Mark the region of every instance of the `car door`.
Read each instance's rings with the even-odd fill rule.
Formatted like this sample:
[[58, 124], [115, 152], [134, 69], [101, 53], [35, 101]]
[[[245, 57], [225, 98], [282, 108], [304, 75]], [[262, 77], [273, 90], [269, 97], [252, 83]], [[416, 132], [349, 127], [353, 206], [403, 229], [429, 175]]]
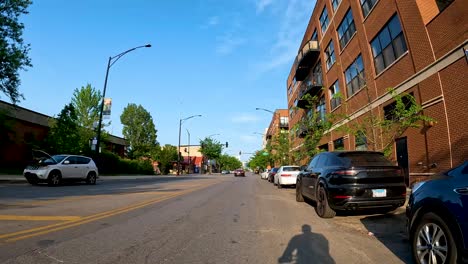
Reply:
[[64, 179], [73, 178], [76, 173], [77, 168], [76, 159], [74, 156], [70, 156], [66, 158], [60, 163], [60, 169], [62, 178]]
[[89, 162], [90, 164], [90, 159], [86, 157], [82, 157], [78, 156], [77, 159], [77, 163], [79, 171], [77, 177], [81, 178], [85, 178], [86, 177], [88, 172], [90, 169]]
[[321, 155], [320, 153], [320, 158], [312, 169], [312, 172], [310, 178], [310, 183], [313, 188], [311, 188], [312, 192], [311, 194], [314, 199], [315, 199], [317, 190], [318, 182], [323, 173], [327, 163], [328, 157], [326, 153], [322, 153]]
[[301, 177], [302, 183], [302, 188], [303, 194], [309, 197], [309, 198], [313, 198], [314, 197], [313, 195], [314, 191], [313, 190], [314, 186], [312, 185], [311, 184], [312, 180], [311, 179], [314, 166], [315, 166], [320, 158], [320, 155], [316, 155], [311, 161], [307, 167], [303, 173], [302, 171], [302, 179]]

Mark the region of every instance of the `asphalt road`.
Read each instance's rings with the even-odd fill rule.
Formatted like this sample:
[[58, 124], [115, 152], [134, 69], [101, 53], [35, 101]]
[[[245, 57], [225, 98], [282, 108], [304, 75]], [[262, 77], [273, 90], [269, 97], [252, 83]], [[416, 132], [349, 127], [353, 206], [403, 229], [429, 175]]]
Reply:
[[220, 175], [212, 176], [193, 176], [173, 178], [150, 178], [135, 180], [105, 180], [94, 186], [78, 184], [57, 187], [31, 186], [24, 184], [0, 184], [0, 263], [195, 263], [409, 263], [409, 251], [404, 232], [404, 220], [401, 209], [390, 215], [341, 215], [331, 219], [319, 219], [310, 203], [295, 203], [294, 189], [278, 189], [257, 175], [248, 174], [246, 178]]

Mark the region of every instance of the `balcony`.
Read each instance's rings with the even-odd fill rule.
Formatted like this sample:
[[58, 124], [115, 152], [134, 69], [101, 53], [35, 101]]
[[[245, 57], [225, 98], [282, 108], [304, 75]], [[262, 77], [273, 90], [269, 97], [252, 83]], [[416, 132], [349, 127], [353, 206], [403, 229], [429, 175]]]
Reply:
[[300, 88], [301, 88], [296, 106], [303, 109], [307, 109], [311, 107], [307, 99], [303, 99], [306, 94], [311, 94], [309, 95], [313, 96], [319, 93], [323, 85], [322, 80], [322, 74], [320, 73], [310, 73], [307, 77], [302, 83]]
[[295, 60], [296, 70], [295, 77], [296, 81], [303, 81], [307, 76], [310, 70], [318, 59], [320, 54], [319, 44], [317, 40], [309, 40], [303, 47], [299, 52]]
[[308, 131], [307, 127], [303, 126], [300, 126], [296, 132], [296, 136], [300, 138], [304, 138], [307, 135]]

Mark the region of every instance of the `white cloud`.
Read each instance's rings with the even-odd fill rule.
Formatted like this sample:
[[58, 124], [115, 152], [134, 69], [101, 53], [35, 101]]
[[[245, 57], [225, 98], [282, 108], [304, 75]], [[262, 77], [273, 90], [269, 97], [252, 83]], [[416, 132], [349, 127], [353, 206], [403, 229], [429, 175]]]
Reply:
[[[279, 7], [286, 11], [278, 13], [280, 22], [279, 29], [273, 45], [270, 51], [270, 56], [265, 60], [256, 65], [256, 73], [259, 75], [285, 65], [291, 66], [294, 60], [298, 50], [313, 9], [316, 1], [304, 0], [288, 0], [286, 6]], [[260, 2], [267, 2], [268, 5], [284, 5], [284, 2], [280, 1], [259, 0], [257, 3], [257, 9]]]
[[259, 120], [258, 116], [251, 114], [244, 113], [236, 116], [232, 118], [232, 122], [237, 123], [250, 123], [259, 121]]
[[217, 38], [218, 43], [216, 47], [216, 53], [220, 55], [227, 55], [233, 52], [240, 46], [246, 43], [246, 39], [240, 37], [236, 37], [232, 34], [230, 33], [226, 33], [226, 34], [222, 36]]
[[265, 8], [272, 4], [273, 0], [257, 0], [256, 3], [257, 13], [261, 13]]

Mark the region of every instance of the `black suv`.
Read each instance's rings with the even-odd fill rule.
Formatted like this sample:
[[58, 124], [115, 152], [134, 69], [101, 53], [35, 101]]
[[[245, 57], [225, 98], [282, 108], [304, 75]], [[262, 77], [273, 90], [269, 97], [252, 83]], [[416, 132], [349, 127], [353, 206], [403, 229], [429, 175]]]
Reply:
[[298, 174], [296, 188], [296, 201], [300, 202], [304, 201], [304, 197], [316, 201], [317, 204], [315, 208], [318, 215], [323, 218], [331, 218], [335, 216], [337, 210], [352, 210], [374, 208], [379, 208], [390, 211], [404, 205], [406, 197], [406, 187], [404, 182], [404, 178], [399, 167], [394, 165], [379, 152], [365, 151], [341, 151], [339, 152], [324, 152], [315, 156], [307, 167]]

